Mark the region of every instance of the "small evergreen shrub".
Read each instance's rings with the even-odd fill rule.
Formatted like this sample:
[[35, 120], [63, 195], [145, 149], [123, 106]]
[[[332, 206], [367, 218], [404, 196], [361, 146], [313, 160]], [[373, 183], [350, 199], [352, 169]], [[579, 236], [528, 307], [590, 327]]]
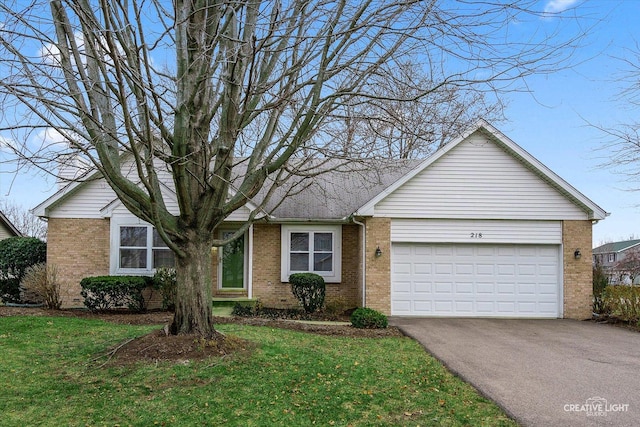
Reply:
[[593, 312], [597, 314], [606, 314], [606, 307], [603, 296], [604, 292], [608, 285], [609, 280], [603, 268], [600, 264], [596, 264], [593, 268], [592, 282], [593, 300]]
[[322, 308], [325, 299], [326, 287], [323, 277], [314, 273], [296, 273], [289, 276], [289, 282], [291, 285], [292, 292], [307, 313], [311, 313], [317, 311]]
[[251, 317], [257, 315], [256, 310], [254, 305], [238, 302], [236, 302], [232, 310], [232, 315], [236, 316], [245, 317]]
[[20, 279], [16, 278], [0, 278], [0, 300], [4, 303], [20, 303]]
[[82, 288], [81, 294], [84, 299], [84, 303], [90, 311], [103, 311], [126, 307], [131, 311], [140, 312], [146, 310], [146, 303], [141, 292], [148, 286], [153, 286], [153, 278], [144, 276], [100, 276], [83, 278], [80, 284]]
[[57, 279], [57, 269], [55, 265], [48, 265], [44, 263], [40, 263], [30, 267], [25, 270], [25, 274], [21, 285], [22, 295], [22, 300], [43, 303], [48, 309], [59, 309], [61, 306], [60, 291], [60, 285]]
[[153, 281], [155, 289], [159, 289], [162, 296], [162, 305], [163, 309], [173, 311], [175, 310], [176, 292], [177, 287], [176, 270], [173, 268], [163, 267], [156, 270], [156, 272], [153, 277]]
[[350, 320], [353, 326], [357, 328], [366, 329], [371, 329], [386, 328], [388, 324], [387, 317], [383, 314], [375, 310], [365, 307], [356, 309], [352, 314]]
[[36, 264], [42, 263], [46, 262], [46, 244], [37, 238], [29, 237], [12, 237], [0, 241], [0, 297], [3, 301], [17, 303], [21, 302], [20, 287], [20, 283], [24, 276], [26, 269]]

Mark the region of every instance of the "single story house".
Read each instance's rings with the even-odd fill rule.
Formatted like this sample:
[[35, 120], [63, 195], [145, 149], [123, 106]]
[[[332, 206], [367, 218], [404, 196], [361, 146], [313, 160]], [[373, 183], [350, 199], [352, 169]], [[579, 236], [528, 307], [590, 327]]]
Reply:
[[[214, 270], [213, 295], [258, 298], [267, 306], [296, 306], [296, 302], [286, 281], [292, 272], [313, 271], [324, 276], [327, 286], [327, 301], [339, 301], [346, 306], [367, 306], [394, 316], [451, 316], [527, 318], [586, 318], [591, 316], [592, 294], [592, 224], [608, 216], [605, 211], [488, 123], [482, 121], [423, 161], [398, 161], [352, 173], [331, 172], [317, 176], [307, 187], [282, 198], [236, 242], [219, 251], [211, 250]], [[57, 264], [64, 307], [81, 306], [79, 281], [86, 276], [112, 274], [150, 274], [171, 257], [162, 241], [153, 238], [154, 229], [128, 212], [102, 178], [68, 184], [33, 210], [35, 214], [48, 220], [48, 263]], [[216, 233], [227, 234], [248, 218], [249, 207], [233, 213]], [[166, 190], [170, 199], [171, 186], [168, 182]]]
[[16, 236], [20, 237], [23, 235], [4, 214], [0, 210], [0, 241], [10, 237], [16, 237]]

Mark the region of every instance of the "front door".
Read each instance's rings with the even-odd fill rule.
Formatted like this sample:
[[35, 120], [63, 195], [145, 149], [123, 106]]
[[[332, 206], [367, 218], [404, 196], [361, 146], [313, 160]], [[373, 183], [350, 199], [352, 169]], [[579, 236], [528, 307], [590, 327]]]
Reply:
[[[221, 289], [244, 289], [245, 266], [244, 262], [245, 248], [245, 240], [244, 235], [234, 241], [229, 243], [222, 248], [220, 263], [221, 270], [219, 283]], [[233, 235], [234, 231], [221, 231], [221, 239], [227, 239]]]

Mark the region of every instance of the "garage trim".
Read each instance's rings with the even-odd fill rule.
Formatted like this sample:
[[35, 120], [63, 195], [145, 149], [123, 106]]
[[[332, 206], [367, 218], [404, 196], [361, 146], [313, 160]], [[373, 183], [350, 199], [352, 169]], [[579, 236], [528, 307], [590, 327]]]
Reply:
[[563, 299], [561, 245], [458, 244], [446, 244], [396, 243], [392, 245], [391, 265], [391, 314], [413, 316], [482, 317], [557, 318], [563, 316]]
[[394, 218], [391, 222], [391, 242], [439, 243], [494, 243], [517, 244], [562, 244], [562, 221], [492, 220], [462, 220], [440, 219], [402, 219]]

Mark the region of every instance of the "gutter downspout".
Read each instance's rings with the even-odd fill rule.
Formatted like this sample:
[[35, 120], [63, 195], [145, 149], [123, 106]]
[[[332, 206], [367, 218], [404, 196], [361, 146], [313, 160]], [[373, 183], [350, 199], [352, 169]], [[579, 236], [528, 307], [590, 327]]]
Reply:
[[366, 227], [364, 223], [360, 222], [353, 217], [351, 218], [352, 222], [360, 226], [361, 226], [362, 232], [362, 252], [361, 256], [362, 258], [362, 272], [361, 270], [362, 278], [362, 307], [366, 307]]

